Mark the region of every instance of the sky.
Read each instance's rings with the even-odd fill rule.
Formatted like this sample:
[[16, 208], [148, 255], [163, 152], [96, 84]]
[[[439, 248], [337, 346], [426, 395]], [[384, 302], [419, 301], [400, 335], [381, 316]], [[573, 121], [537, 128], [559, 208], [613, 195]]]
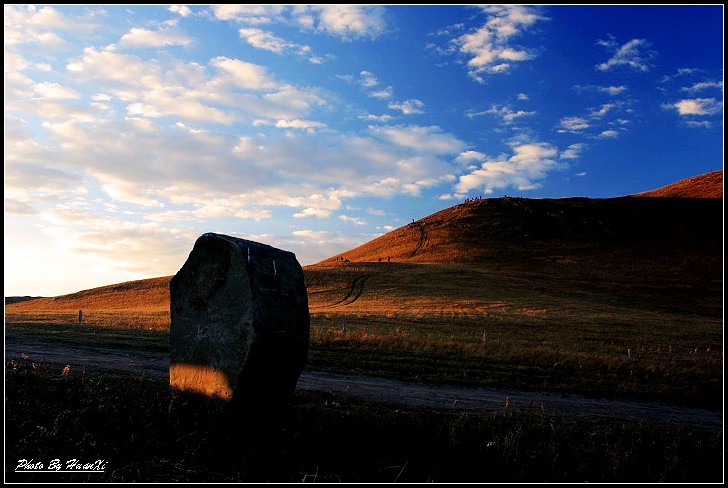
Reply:
[[346, 251], [405, 224], [471, 198], [513, 196], [529, 198], [612, 198], [646, 191], [723, 167], [723, 5], [601, 6], [551, 5], [141, 5], [5, 5], [4, 232], [5, 296], [55, 296], [126, 281], [174, 275], [185, 262], [199, 235], [215, 232], [265, 243], [294, 253], [304, 266]]

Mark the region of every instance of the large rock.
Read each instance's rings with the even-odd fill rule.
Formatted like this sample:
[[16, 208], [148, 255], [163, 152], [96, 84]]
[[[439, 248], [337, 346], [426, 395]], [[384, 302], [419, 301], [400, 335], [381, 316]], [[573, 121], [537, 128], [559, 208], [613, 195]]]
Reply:
[[210, 399], [215, 406], [235, 405], [265, 409], [283, 406], [290, 399], [306, 361], [309, 343], [310, 318], [303, 271], [294, 254], [259, 243], [219, 234], [207, 233], [198, 238], [186, 262], [170, 282], [171, 317], [170, 340], [170, 385], [178, 398], [195, 397]]

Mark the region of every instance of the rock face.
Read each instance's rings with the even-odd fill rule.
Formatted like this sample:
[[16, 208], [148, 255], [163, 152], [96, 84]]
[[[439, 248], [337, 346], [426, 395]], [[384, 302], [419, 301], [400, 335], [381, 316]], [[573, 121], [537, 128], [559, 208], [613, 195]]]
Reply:
[[170, 384], [177, 397], [191, 396], [210, 399], [213, 405], [266, 409], [286, 405], [306, 364], [309, 342], [310, 319], [303, 271], [294, 254], [259, 243], [219, 234], [207, 233], [198, 238], [186, 262], [170, 282]]

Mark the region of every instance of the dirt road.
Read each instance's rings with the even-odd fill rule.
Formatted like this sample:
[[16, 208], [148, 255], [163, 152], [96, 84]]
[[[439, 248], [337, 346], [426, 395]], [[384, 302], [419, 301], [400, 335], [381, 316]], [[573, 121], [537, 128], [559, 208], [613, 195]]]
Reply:
[[[550, 393], [501, 390], [486, 388], [474, 388], [406, 382], [382, 378], [304, 371], [298, 382], [297, 389], [319, 391], [411, 406], [457, 409], [481, 409], [487, 411], [503, 411], [507, 400], [509, 409], [535, 409], [549, 413], [605, 416], [635, 421], [676, 423], [715, 428], [723, 426], [723, 412], [694, 408], [686, 408], [656, 403], [645, 403], [614, 399], [596, 399], [575, 395], [559, 395]], [[40, 360], [69, 365], [73, 368], [126, 370], [161, 377], [168, 376], [169, 356], [157, 353], [141, 353], [111, 349], [99, 350], [65, 347], [43, 342], [34, 343], [26, 336], [11, 333], [6, 330], [5, 341], [5, 362], [25, 355], [31, 360]]]

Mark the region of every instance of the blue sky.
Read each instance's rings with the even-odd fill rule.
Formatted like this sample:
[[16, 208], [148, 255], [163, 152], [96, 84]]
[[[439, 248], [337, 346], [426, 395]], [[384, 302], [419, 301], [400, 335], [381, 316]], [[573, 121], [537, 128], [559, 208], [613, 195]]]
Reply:
[[295, 253], [302, 265], [311, 264], [368, 241], [395, 228], [472, 197], [520, 196], [529, 198], [616, 197], [648, 190], [723, 167], [723, 5], [681, 6], [454, 6], [326, 5], [48, 6], [5, 5], [5, 180], [5, 295], [58, 295], [118, 282], [176, 274], [201, 233], [218, 232], [266, 243]]

